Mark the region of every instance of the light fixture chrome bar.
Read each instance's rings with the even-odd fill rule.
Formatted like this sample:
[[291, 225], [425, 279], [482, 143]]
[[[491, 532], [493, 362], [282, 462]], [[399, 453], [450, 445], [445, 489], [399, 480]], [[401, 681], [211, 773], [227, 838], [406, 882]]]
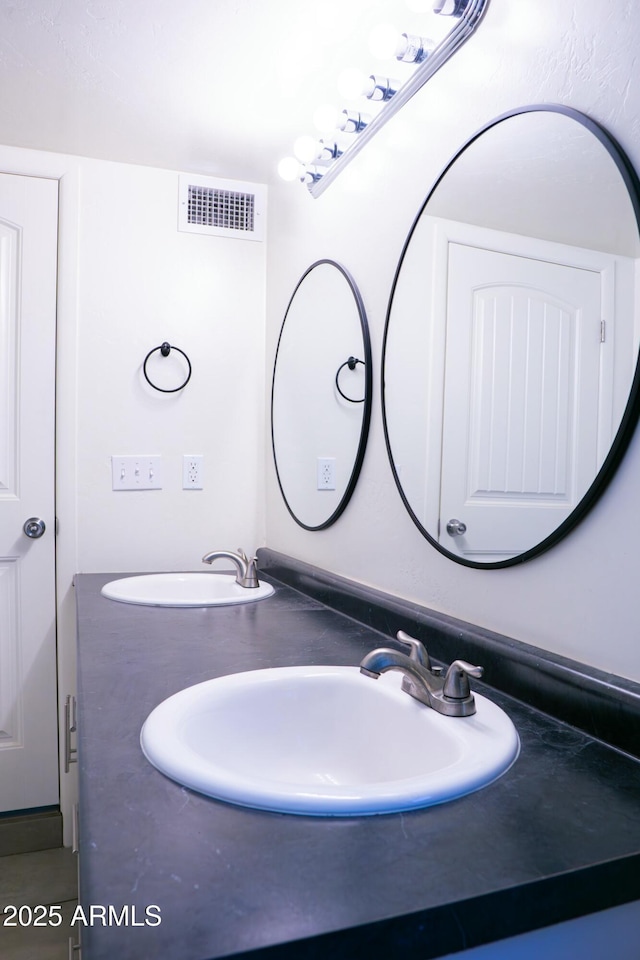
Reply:
[[355, 140], [344, 151], [326, 170], [320, 178], [308, 183], [309, 192], [316, 198], [322, 194], [351, 160], [355, 157], [386, 122], [405, 105], [475, 31], [490, 0], [469, 0], [464, 11], [450, 32], [427, 59], [418, 66], [412, 75], [357, 136]]

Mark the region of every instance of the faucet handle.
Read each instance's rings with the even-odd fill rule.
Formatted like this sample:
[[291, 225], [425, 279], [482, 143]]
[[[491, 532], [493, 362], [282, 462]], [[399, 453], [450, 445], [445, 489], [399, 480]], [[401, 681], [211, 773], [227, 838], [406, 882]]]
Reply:
[[446, 673], [443, 689], [443, 696], [448, 699], [461, 700], [468, 699], [471, 695], [468, 676], [476, 678], [482, 677], [484, 671], [481, 666], [475, 666], [463, 660], [455, 660], [449, 667]]
[[401, 644], [410, 647], [409, 658], [423, 665], [427, 670], [431, 670], [431, 662], [426, 648], [422, 642], [417, 639], [412, 637], [405, 632], [401, 630], [396, 633], [396, 638]]
[[258, 587], [259, 585], [257, 566], [257, 557], [254, 557], [246, 560], [246, 572], [244, 580], [244, 586], [249, 587]]

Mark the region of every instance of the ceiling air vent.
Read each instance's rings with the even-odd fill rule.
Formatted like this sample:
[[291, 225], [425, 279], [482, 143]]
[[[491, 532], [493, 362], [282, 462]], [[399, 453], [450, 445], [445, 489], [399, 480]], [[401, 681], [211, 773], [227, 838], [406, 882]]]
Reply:
[[236, 181], [181, 175], [179, 187], [179, 215], [178, 230], [187, 232], [249, 240], [262, 241], [264, 236], [266, 190], [264, 186]]

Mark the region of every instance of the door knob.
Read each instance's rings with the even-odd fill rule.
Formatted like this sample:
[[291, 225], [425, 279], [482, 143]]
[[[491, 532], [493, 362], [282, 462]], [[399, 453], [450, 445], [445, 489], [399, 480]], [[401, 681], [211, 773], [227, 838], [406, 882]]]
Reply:
[[23, 526], [23, 530], [26, 536], [32, 539], [40, 538], [44, 533], [46, 529], [45, 522], [39, 518], [32, 517], [26, 520]]
[[466, 524], [458, 519], [451, 519], [446, 526], [447, 533], [451, 536], [460, 536], [464, 535], [467, 529]]

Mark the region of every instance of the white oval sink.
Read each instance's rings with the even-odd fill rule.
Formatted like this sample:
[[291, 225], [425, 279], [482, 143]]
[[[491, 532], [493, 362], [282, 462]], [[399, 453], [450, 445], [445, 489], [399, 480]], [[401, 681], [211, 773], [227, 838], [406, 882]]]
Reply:
[[134, 604], [179, 607], [196, 607], [246, 603], [263, 599], [273, 594], [274, 588], [266, 582], [260, 582], [258, 588], [245, 588], [236, 583], [235, 574], [191, 573], [161, 573], [128, 577], [108, 582], [101, 590], [102, 595], [113, 600]]
[[218, 799], [265, 810], [308, 815], [365, 815], [409, 810], [443, 802], [481, 788], [503, 774], [517, 758], [520, 740], [510, 718], [490, 700], [476, 694], [477, 714], [467, 718], [445, 717], [400, 690], [401, 676], [392, 670], [375, 680], [362, 675], [357, 667], [300, 666], [260, 670], [225, 676], [189, 687], [168, 698], [152, 711], [141, 730], [141, 746], [146, 757], [157, 769], [181, 784]]

